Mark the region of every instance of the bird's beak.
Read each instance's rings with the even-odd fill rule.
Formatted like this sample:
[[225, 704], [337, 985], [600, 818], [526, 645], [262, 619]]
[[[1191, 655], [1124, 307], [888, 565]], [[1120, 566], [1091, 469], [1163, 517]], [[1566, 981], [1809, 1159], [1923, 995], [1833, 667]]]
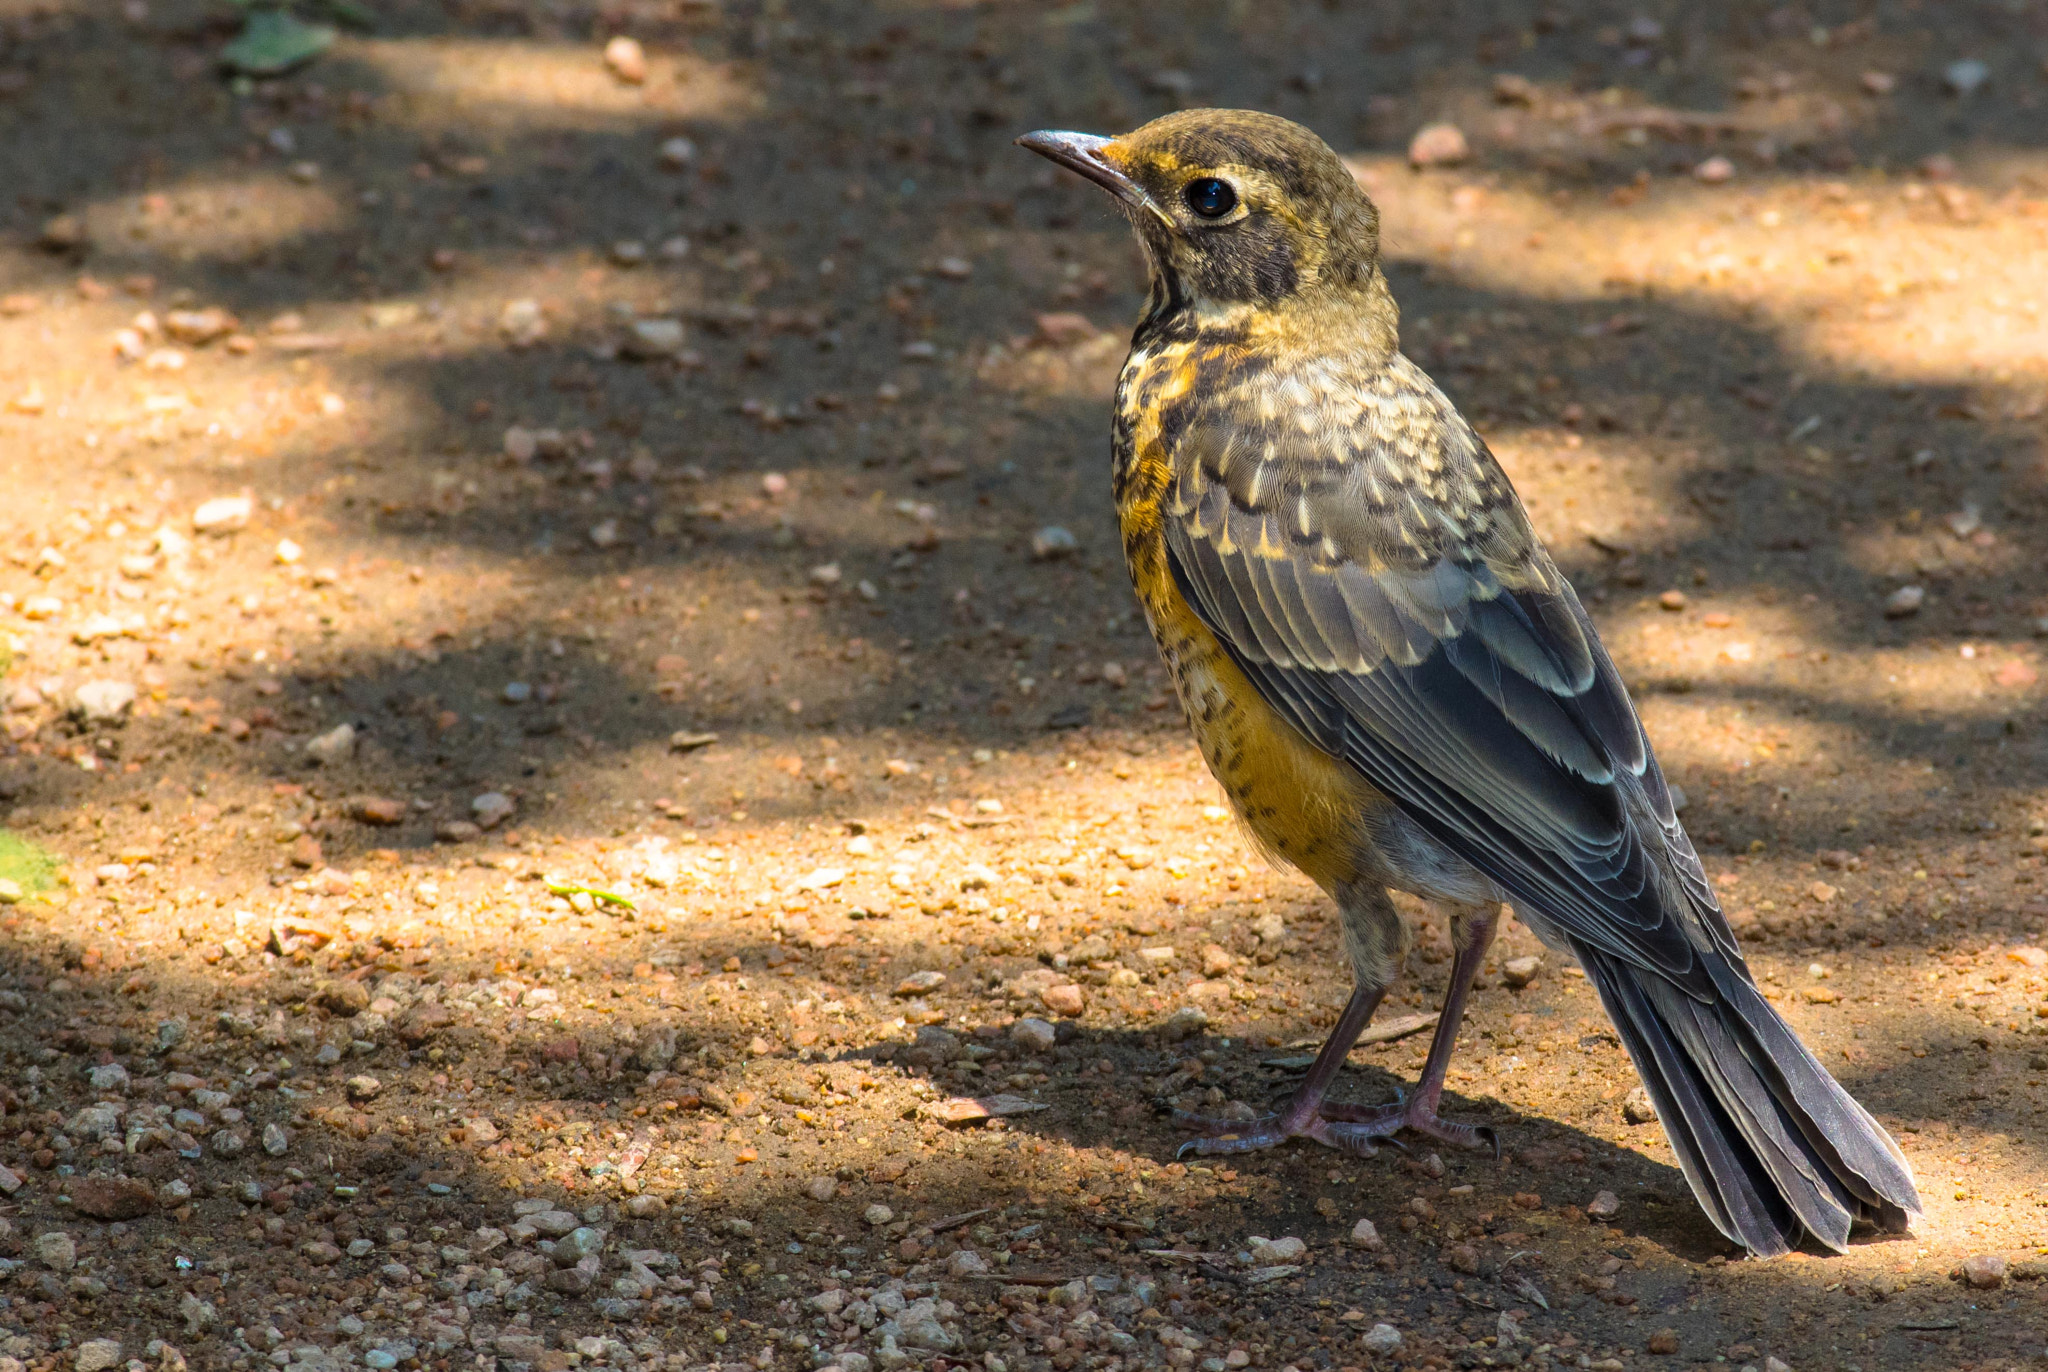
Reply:
[[1015, 143], [1071, 170], [1096, 183], [1129, 205], [1158, 214], [1159, 210], [1148, 194], [1105, 154], [1113, 140], [1102, 136], [1071, 131], [1043, 130], [1019, 136]]

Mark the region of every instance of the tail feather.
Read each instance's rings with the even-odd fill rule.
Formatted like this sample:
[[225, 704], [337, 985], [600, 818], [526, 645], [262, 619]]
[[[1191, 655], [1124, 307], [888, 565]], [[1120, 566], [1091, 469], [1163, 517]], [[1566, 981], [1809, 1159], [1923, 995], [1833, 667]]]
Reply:
[[1656, 975], [1587, 946], [1577, 951], [1653, 1100], [1686, 1176], [1715, 1226], [1730, 1239], [1766, 1257], [1786, 1252], [1806, 1232], [1835, 1251], [1845, 1248], [1852, 1222], [1866, 1220], [1901, 1231], [1921, 1208], [1908, 1165], [1889, 1136], [1824, 1069], [1735, 965], [1715, 968], [1716, 999], [1703, 1000]]

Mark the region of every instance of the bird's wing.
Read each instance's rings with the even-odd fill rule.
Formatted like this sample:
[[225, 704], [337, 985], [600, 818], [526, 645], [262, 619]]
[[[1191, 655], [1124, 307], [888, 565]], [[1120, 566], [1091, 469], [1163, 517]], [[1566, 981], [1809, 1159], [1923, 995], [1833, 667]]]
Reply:
[[1714, 994], [1703, 962], [1741, 961], [1621, 681], [1577, 598], [1537, 541], [1503, 471], [1421, 372], [1408, 368], [1410, 385], [1389, 420], [1385, 403], [1338, 429], [1254, 423], [1217, 408], [1161, 427], [1170, 474], [1160, 510], [1169, 562], [1183, 594], [1275, 708], [1321, 748], [1349, 762], [1446, 846], [1487, 874], [1518, 906], [1542, 916], [1571, 937], [1705, 997]]

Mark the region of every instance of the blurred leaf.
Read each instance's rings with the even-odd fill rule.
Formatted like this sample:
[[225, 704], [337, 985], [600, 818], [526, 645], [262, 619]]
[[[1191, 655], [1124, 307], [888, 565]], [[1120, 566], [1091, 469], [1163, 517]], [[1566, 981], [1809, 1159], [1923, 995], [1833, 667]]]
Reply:
[[50, 889], [62, 860], [39, 845], [7, 829], [0, 829], [0, 877], [16, 881], [24, 892], [39, 892]]
[[251, 11], [242, 34], [221, 49], [222, 62], [234, 71], [253, 76], [276, 76], [315, 58], [335, 41], [336, 33], [332, 27], [308, 24], [283, 10], [266, 9]]
[[599, 902], [637, 910], [637, 903], [631, 898], [618, 893], [588, 885], [567, 882], [545, 881], [543, 886], [553, 894], [566, 897], [576, 894], [584, 894]]

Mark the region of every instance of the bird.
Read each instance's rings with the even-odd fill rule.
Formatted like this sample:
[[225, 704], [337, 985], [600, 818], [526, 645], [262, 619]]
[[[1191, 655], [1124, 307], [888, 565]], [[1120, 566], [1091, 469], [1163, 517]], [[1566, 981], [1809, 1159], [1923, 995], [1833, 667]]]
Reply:
[[[1379, 211], [1331, 148], [1309, 128], [1263, 112], [1191, 108], [1114, 137], [1051, 129], [1015, 141], [1102, 187], [1137, 233], [1150, 286], [1114, 391], [1110, 480], [1128, 572], [1199, 748], [1255, 845], [1318, 884], [1334, 903], [1354, 990], [1299, 1087], [1277, 1110], [1247, 1122], [1179, 1116], [1193, 1134], [1183, 1153], [1241, 1154], [1301, 1137], [1362, 1156], [1406, 1134], [1499, 1153], [1492, 1129], [1443, 1117], [1438, 1110], [1468, 996], [1506, 908], [1584, 971], [1644, 1083], [1685, 1177], [1714, 1227], [1754, 1256], [1777, 1256], [1810, 1239], [1840, 1252], [1856, 1223], [1904, 1233], [1922, 1209], [1909, 1164], [1889, 1134], [1828, 1072], [1760, 992], [1688, 834], [1628, 692], [1580, 599], [1543, 544], [1500, 462], [1442, 391], [1399, 347], [1398, 314], [1381, 255]], [[1401, 968], [1412, 937], [1390, 894], [1404, 891], [1446, 909], [1455, 957], [1440, 1016], [1416, 1088], [1381, 1106], [1331, 1100], [1331, 1084]]]

